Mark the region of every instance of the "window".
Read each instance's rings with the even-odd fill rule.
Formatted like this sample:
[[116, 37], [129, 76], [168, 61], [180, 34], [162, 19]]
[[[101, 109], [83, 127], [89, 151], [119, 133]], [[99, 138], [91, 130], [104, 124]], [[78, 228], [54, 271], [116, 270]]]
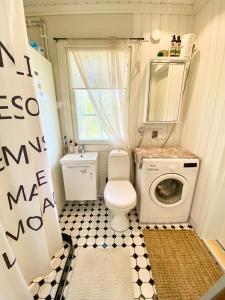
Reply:
[[[81, 72], [82, 72], [74, 59], [73, 48], [67, 48], [67, 60], [71, 93], [72, 104], [75, 106], [75, 116], [74, 116], [77, 132], [77, 137], [79, 142], [95, 142], [106, 143], [109, 141], [109, 137], [106, 132], [97, 115], [91, 99], [94, 98], [97, 103], [98, 108], [100, 108], [101, 112], [108, 121], [112, 123], [115, 118], [113, 112], [117, 111], [114, 106], [117, 105], [118, 99], [125, 97], [126, 91], [126, 86], [119, 86], [113, 83], [113, 76], [111, 73], [110, 58], [106, 48], [88, 48], [79, 49], [79, 54], [83, 59], [82, 63], [87, 65], [82, 66], [86, 70], [89, 82], [88, 83], [88, 88], [86, 88]], [[120, 73], [115, 76], [125, 76], [127, 65], [126, 57], [121, 50], [121, 54], [119, 53], [119, 67], [116, 71]]]
[[[107, 135], [100, 123], [96, 114], [88, 93], [86, 89], [74, 89], [74, 96], [76, 107], [77, 120], [78, 132], [79, 140], [82, 141], [92, 140], [99, 141], [107, 141], [108, 139]], [[99, 89], [99, 90], [94, 91], [102, 95], [101, 96], [101, 101], [103, 97], [107, 102], [107, 91]]]

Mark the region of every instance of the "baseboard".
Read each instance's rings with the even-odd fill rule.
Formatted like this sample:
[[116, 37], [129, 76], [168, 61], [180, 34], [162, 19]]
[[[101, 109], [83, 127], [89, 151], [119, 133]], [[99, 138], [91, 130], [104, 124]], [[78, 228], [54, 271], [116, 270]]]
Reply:
[[218, 253], [215, 253], [210, 244], [205, 238], [202, 238], [202, 240], [208, 249], [219, 265], [223, 271], [224, 273], [225, 271], [225, 265], [223, 261], [221, 259], [217, 254]]
[[190, 217], [189, 216], [189, 221], [188, 221], [191, 226], [192, 226], [194, 230], [196, 229], [196, 225], [192, 218]]

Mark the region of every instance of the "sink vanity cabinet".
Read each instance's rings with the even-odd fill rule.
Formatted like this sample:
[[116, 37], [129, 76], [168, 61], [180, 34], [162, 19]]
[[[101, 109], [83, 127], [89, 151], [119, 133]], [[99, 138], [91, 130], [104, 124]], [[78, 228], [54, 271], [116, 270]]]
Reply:
[[97, 193], [98, 193], [97, 189], [98, 183], [97, 185], [98, 171], [98, 152], [87, 152], [83, 154], [66, 154], [60, 161], [62, 168], [64, 184], [66, 199], [68, 201], [72, 201], [97, 200]]

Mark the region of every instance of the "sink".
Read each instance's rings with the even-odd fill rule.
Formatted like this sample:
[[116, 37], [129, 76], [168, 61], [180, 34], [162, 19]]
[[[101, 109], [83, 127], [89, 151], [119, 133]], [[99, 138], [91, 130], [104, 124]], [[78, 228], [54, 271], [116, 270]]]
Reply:
[[60, 161], [61, 165], [73, 163], [77, 164], [76, 163], [80, 164], [82, 162], [96, 162], [96, 161], [98, 157], [98, 152], [83, 152], [85, 153], [68, 154], [65, 155]]

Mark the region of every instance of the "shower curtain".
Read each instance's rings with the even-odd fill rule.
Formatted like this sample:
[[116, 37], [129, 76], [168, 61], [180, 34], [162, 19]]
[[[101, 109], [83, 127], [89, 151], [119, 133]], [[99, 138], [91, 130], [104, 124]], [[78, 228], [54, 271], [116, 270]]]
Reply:
[[47, 142], [41, 132], [39, 117], [40, 112], [38, 102], [35, 95], [31, 69], [22, 0], [1, 0], [0, 5], [0, 299], [9, 300], [22, 300], [33, 299], [29, 290], [28, 285], [35, 277], [49, 273], [51, 269], [50, 259], [62, 246], [62, 242], [52, 187], [46, 160]]

